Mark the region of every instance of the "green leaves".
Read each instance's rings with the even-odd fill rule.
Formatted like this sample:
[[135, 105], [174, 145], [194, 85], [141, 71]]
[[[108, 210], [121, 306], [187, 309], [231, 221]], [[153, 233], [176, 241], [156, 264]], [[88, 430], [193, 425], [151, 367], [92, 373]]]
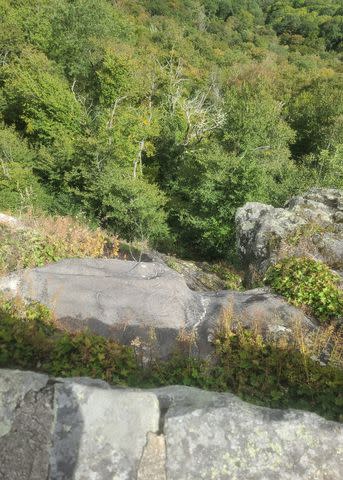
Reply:
[[86, 121], [86, 115], [83, 108], [76, 99], [63, 76], [59, 73], [59, 68], [42, 53], [37, 52], [28, 47], [19, 59], [5, 69], [5, 77], [4, 92], [7, 103], [4, 115], [6, 121], [15, 124], [29, 137], [50, 146], [56, 141], [60, 142], [73, 140], [79, 134]]
[[[172, 232], [168, 244], [188, 255], [223, 258], [230, 256], [234, 240], [234, 214], [237, 207], [251, 200], [280, 205], [288, 198], [314, 185], [343, 186], [342, 154], [342, 105], [338, 56], [325, 51], [325, 47], [340, 50], [342, 13], [338, 0], [319, 2], [286, 0], [282, 2], [250, 0], [188, 0], [117, 2], [105, 0], [24, 0], [18, 1], [0, 0], [0, 120], [29, 142], [25, 146], [27, 161], [11, 161], [9, 175], [0, 173], [0, 208], [13, 208], [33, 204], [64, 213], [84, 212], [99, 223], [103, 221], [128, 238], [142, 238], [141, 229], [152, 238], [167, 235], [166, 220]], [[16, 146], [11, 156], [24, 157]], [[51, 198], [40, 188], [41, 183]], [[16, 143], [6, 134], [10, 144]]]
[[265, 278], [265, 282], [273, 288], [273, 290], [287, 298], [287, 300], [296, 305], [310, 308], [314, 316], [323, 322], [343, 315], [343, 291], [338, 287], [339, 277], [332, 272], [329, 267], [323, 263], [307, 258], [300, 258], [292, 257], [281, 261], [275, 265], [270, 267]]
[[274, 98], [267, 81], [261, 81], [257, 83], [251, 82], [236, 86], [232, 86], [227, 92], [225, 100], [226, 122], [223, 131], [223, 139], [228, 148], [243, 156], [250, 158], [252, 154], [260, 156], [261, 160], [265, 158], [268, 168], [268, 161], [273, 162], [276, 155], [279, 161], [287, 160], [289, 155], [288, 148], [289, 143], [294, 139], [294, 133], [284, 120], [283, 115], [283, 105]]
[[[339, 146], [342, 142], [343, 130], [343, 123], [342, 119], [343, 111], [343, 98], [341, 80], [339, 76], [332, 75], [332, 72], [328, 78], [324, 76], [311, 82], [299, 91], [291, 100], [288, 109], [289, 110], [288, 117], [289, 122], [297, 133], [296, 140], [292, 148], [295, 155], [300, 156], [306, 154], [319, 155], [326, 150], [333, 154], [335, 146]], [[312, 158], [313, 166], [316, 167], [315, 158]]]
[[181, 241], [191, 252], [205, 256], [209, 258], [227, 257], [234, 242], [234, 217], [237, 207], [242, 205], [249, 195], [249, 191], [256, 180], [255, 170], [247, 165], [241, 164], [238, 158], [227, 154], [218, 144], [213, 142], [199, 149], [185, 153], [178, 161], [177, 177], [170, 183], [171, 199], [171, 222]]
[[295, 47], [303, 44], [308, 48], [313, 49], [318, 48], [323, 49], [324, 45], [329, 49], [340, 49], [342, 40], [340, 27], [341, 23], [341, 3], [337, 0], [327, 0], [324, 5], [320, 2], [317, 3], [310, 0], [305, 0], [300, 2], [292, 0], [287, 0], [283, 2], [271, 2], [267, 9], [267, 21], [281, 37], [281, 41]]
[[131, 172], [118, 169], [110, 165], [99, 179], [97, 187], [98, 196], [101, 200], [100, 213], [104, 224], [110, 229], [118, 233], [124, 238], [128, 240], [160, 240], [166, 237], [168, 233], [166, 222], [166, 215], [163, 209], [166, 200], [164, 196], [155, 185], [150, 184], [141, 178], [132, 179]]
[[116, 106], [116, 100], [119, 107], [119, 100], [132, 94], [132, 86], [131, 73], [128, 67], [128, 59], [124, 57], [120, 57], [115, 51], [108, 50], [105, 54], [100, 66], [99, 67], [96, 72], [99, 84], [99, 101], [102, 106], [114, 109]]
[[34, 153], [29, 147], [26, 141], [17, 134], [14, 128], [9, 128], [0, 124], [0, 209], [6, 210], [10, 209], [14, 211], [28, 205], [35, 207], [47, 206], [49, 201], [48, 197], [33, 172], [35, 164]]

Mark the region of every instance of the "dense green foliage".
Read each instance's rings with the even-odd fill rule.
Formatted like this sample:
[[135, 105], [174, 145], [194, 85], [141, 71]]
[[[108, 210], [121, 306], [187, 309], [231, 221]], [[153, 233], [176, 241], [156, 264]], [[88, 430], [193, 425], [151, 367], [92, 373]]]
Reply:
[[288, 301], [297, 306], [308, 307], [313, 315], [321, 321], [337, 318], [343, 316], [343, 292], [339, 287], [340, 277], [332, 272], [328, 266], [321, 262], [306, 258], [291, 257], [283, 260], [269, 268], [266, 275], [265, 281], [272, 287], [274, 291], [286, 297]]
[[70, 335], [56, 329], [51, 319], [49, 311], [44, 307], [38, 304], [33, 304], [24, 308], [16, 306], [10, 303], [3, 303], [0, 315], [1, 322], [0, 333], [0, 366], [14, 366], [25, 369], [39, 369], [55, 375], [72, 376], [88, 375], [92, 377], [105, 379], [117, 383], [125, 383], [137, 369], [137, 363], [132, 350], [102, 337], [90, 335], [86, 333], [75, 335]]
[[0, 0], [0, 209], [18, 209], [30, 204], [66, 214], [80, 211], [128, 240], [149, 239], [169, 250], [191, 255], [225, 258], [230, 254], [234, 237], [234, 215], [236, 208], [249, 200], [264, 201], [278, 205], [292, 194], [312, 186], [343, 187], [342, 139], [343, 135], [343, 99], [341, 58], [343, 51], [343, 8], [340, 0], [142, 0], [133, 1], [87, 0]]
[[23, 369], [39, 370], [57, 376], [88, 376], [102, 379], [114, 384], [142, 387], [181, 384], [220, 391], [232, 391], [249, 401], [274, 407], [296, 407], [312, 410], [331, 419], [343, 420], [343, 369], [333, 365], [323, 366], [289, 343], [284, 345], [271, 340], [263, 340], [261, 336], [243, 329], [237, 331], [223, 330], [218, 336], [216, 344], [216, 361], [209, 362], [187, 355], [187, 346], [181, 344], [173, 357], [165, 361], [152, 360], [148, 363], [142, 363], [140, 354], [135, 347], [122, 346], [111, 340], [85, 332], [76, 334], [69, 333], [57, 329], [45, 307], [34, 304], [26, 307], [3, 301], [0, 308], [0, 367], [19, 367]]

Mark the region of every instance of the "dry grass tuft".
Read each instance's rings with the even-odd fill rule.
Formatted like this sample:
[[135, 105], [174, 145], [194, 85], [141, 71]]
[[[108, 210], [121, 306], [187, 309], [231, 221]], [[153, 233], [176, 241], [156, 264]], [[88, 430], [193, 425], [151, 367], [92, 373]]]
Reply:
[[[242, 344], [248, 340], [252, 345], [252, 343], [259, 349], [266, 345], [284, 350], [295, 350], [301, 353], [303, 358], [309, 358], [323, 364], [343, 369], [343, 326], [333, 323], [319, 326], [318, 328], [314, 329], [304, 325], [299, 318], [294, 318], [292, 323], [289, 328], [282, 327], [277, 319], [268, 325], [260, 319], [251, 322], [249, 326], [240, 318], [234, 317], [232, 307], [230, 306], [224, 310], [218, 323], [214, 336], [214, 344], [229, 342], [233, 336], [238, 336]], [[247, 338], [246, 331], [250, 331]]]
[[51, 240], [55, 240], [63, 242], [68, 246], [68, 253], [72, 254], [74, 251], [76, 256], [100, 257], [104, 256], [115, 257], [118, 255], [119, 247], [119, 242], [117, 237], [111, 236], [106, 232], [100, 228], [92, 229], [88, 226], [74, 218], [67, 216], [56, 216], [54, 217], [42, 215], [25, 214], [22, 218], [22, 223], [32, 230], [39, 232]]
[[71, 217], [49, 216], [31, 213], [21, 215], [20, 221], [21, 229], [14, 229], [7, 225], [0, 225], [0, 274], [5, 274], [18, 269], [40, 266], [66, 258], [83, 258], [87, 257], [98, 258], [104, 257], [113, 258], [118, 256], [119, 248], [119, 241], [115, 236], [111, 236], [100, 228], [93, 229], [77, 220]]

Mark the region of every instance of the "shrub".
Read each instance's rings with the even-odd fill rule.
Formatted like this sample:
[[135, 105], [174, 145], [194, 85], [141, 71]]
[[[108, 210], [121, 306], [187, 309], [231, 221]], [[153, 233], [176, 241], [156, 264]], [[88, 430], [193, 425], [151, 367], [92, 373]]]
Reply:
[[99, 214], [103, 221], [104, 226], [116, 233], [126, 240], [131, 241], [138, 240], [142, 241], [147, 240], [155, 241], [165, 239], [168, 235], [168, 228], [166, 222], [166, 215], [164, 208], [166, 201], [165, 195], [160, 191], [156, 185], [150, 184], [142, 178], [137, 178], [133, 179], [117, 169], [111, 168], [98, 181], [96, 198], [100, 200]]
[[33, 152], [29, 147], [26, 141], [19, 136], [13, 128], [5, 127], [0, 121], [0, 209], [8, 209], [17, 210], [28, 205], [33, 206], [47, 207], [51, 201], [39, 182], [33, 171], [34, 164], [36, 159]]
[[291, 257], [291, 258], [284, 259], [275, 265], [270, 267], [266, 274], [265, 281], [276, 292], [287, 298], [287, 300], [297, 306], [307, 307], [316, 318], [322, 322], [342, 316], [343, 312], [343, 291], [338, 287], [339, 277], [330, 270], [328, 266], [321, 262], [306, 258]]
[[264, 337], [258, 332], [238, 326], [233, 331], [232, 327], [219, 329], [216, 340], [216, 351], [218, 362], [212, 374], [213, 378], [222, 378], [225, 389], [233, 391], [245, 400], [274, 408], [297, 408], [315, 411], [328, 418], [343, 421], [343, 365], [342, 338], [330, 336], [329, 340], [332, 344], [331, 355], [326, 366], [319, 362], [317, 355], [321, 339], [327, 338], [327, 332], [324, 328], [316, 338], [317, 333], [312, 337], [304, 338], [305, 333], [300, 331], [290, 338], [285, 335]]
[[86, 332], [73, 334], [61, 330], [57, 328], [48, 310], [44, 307], [36, 303], [25, 306], [19, 303], [8, 302], [2, 302], [0, 309], [0, 367], [7, 366], [43, 371], [53, 375], [62, 376], [89, 376], [93, 378], [99, 378], [115, 384], [121, 383], [125, 384], [129, 382], [131, 375], [139, 369], [132, 348], [123, 346], [111, 340]]
[[[332, 342], [331, 331], [323, 330], [318, 338], [314, 338], [308, 342], [309, 348], [302, 348], [303, 336], [299, 334], [295, 343], [284, 338], [264, 338], [256, 331], [250, 331], [241, 327], [233, 330], [231, 325], [223, 322], [218, 330], [215, 341], [215, 356], [209, 361], [191, 356], [188, 346], [184, 344], [185, 337], [180, 338], [180, 346], [169, 359], [163, 361], [151, 358], [149, 362], [143, 362], [139, 350], [141, 343], [138, 338], [129, 346], [123, 346], [114, 341], [88, 332], [74, 333], [59, 329], [46, 308], [38, 304], [23, 305], [17, 302], [1, 301], [0, 306], [0, 368], [6, 367], [39, 370], [55, 376], [86, 376], [102, 379], [111, 383], [136, 387], [152, 387], [174, 384], [179, 384], [219, 391], [230, 391], [249, 401], [272, 407], [295, 407], [314, 411], [330, 419], [343, 421], [343, 356], [341, 339]], [[332, 343], [331, 355], [326, 367], [314, 358], [319, 352], [317, 348], [323, 338]]]

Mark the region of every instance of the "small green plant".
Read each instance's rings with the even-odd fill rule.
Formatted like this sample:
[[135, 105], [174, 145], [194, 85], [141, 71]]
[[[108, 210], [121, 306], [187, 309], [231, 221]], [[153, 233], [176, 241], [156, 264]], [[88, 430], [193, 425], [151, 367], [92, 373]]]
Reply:
[[308, 308], [310, 311], [319, 321], [324, 322], [331, 319], [338, 318], [343, 315], [343, 291], [338, 287], [339, 277], [330, 270], [328, 266], [321, 262], [306, 258], [291, 257], [283, 260], [268, 269], [265, 279], [265, 283], [271, 286], [274, 291], [282, 295], [289, 301], [297, 306]]
[[221, 262], [215, 263], [211, 265], [210, 270], [213, 274], [214, 273], [225, 282], [225, 288], [229, 290], [240, 290], [242, 287], [242, 278], [239, 274], [234, 271], [232, 266], [226, 262], [222, 261]]
[[123, 346], [112, 340], [86, 332], [78, 333], [71, 333], [57, 327], [50, 313], [47, 308], [37, 303], [26, 305], [18, 301], [2, 301], [0, 307], [0, 367], [19, 367], [25, 369], [39, 370], [57, 376], [86, 376], [102, 379], [114, 384], [129, 384], [131, 378], [139, 369], [132, 347]]

